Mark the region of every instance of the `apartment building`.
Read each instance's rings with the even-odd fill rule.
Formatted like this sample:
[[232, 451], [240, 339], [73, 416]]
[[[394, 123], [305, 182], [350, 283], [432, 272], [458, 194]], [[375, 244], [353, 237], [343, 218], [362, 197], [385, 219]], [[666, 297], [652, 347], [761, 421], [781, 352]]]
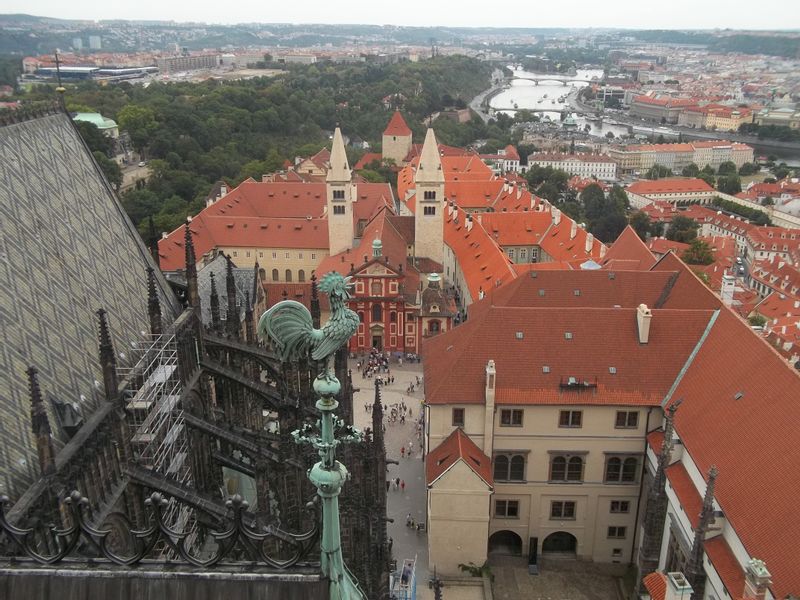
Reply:
[[536, 164], [540, 166], [563, 170], [572, 175], [584, 178], [592, 177], [605, 181], [614, 181], [617, 177], [617, 163], [609, 155], [595, 154], [534, 153], [528, 156], [528, 165]]

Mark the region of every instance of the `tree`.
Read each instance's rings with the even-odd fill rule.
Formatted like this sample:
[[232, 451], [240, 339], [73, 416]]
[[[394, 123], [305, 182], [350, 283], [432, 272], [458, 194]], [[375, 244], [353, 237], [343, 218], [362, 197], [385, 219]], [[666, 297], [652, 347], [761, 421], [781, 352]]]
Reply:
[[747, 319], [752, 327], [763, 327], [767, 323], [767, 319], [762, 315], [755, 313]]
[[705, 241], [695, 238], [691, 243], [690, 247], [683, 252], [682, 258], [687, 264], [694, 265], [708, 265], [715, 261], [712, 249]]
[[142, 153], [147, 146], [152, 135], [158, 127], [153, 110], [147, 107], [140, 106], [133, 104], [128, 104], [119, 111], [117, 118], [120, 128], [128, 132], [134, 145], [139, 153]]
[[611, 131], [608, 131], [605, 136], [607, 139], [612, 140], [615, 138], [615, 134]]
[[643, 241], [647, 241], [651, 228], [651, 221], [649, 216], [643, 211], [634, 211], [629, 218], [629, 223]]
[[92, 154], [109, 182], [114, 187], [115, 191], [119, 191], [123, 181], [122, 173], [119, 164], [115, 161], [107, 157], [103, 152], [96, 151]]
[[691, 163], [682, 169], [681, 174], [683, 177], [687, 177], [696, 178], [700, 176], [700, 170], [697, 164]]
[[580, 194], [579, 198], [584, 207], [585, 213], [587, 218], [590, 223], [600, 219], [606, 211], [607, 207], [607, 203], [605, 194], [599, 185], [594, 183], [585, 187]]
[[733, 174], [735, 175], [721, 176], [717, 178], [717, 188], [720, 192], [731, 195], [733, 195], [742, 192], [740, 176]]
[[758, 173], [760, 169], [758, 165], [754, 163], [744, 163], [739, 170], [739, 175], [744, 176], [749, 176]]
[[714, 187], [716, 184], [716, 179], [714, 175], [701, 171], [698, 177], [702, 180], [706, 182], [709, 186]]
[[679, 215], [673, 218], [667, 230], [666, 235], [667, 239], [685, 243], [689, 243], [697, 237], [698, 225], [692, 218]]
[[774, 199], [770, 196], [768, 196], [760, 203], [764, 206], [773, 206], [775, 203]]
[[648, 179], [654, 180], [659, 179], [663, 177], [671, 177], [674, 173], [667, 167], [659, 164], [655, 164], [646, 172], [645, 177]]
[[103, 134], [95, 124], [85, 121], [74, 121], [75, 126], [83, 139], [89, 148], [93, 153], [97, 151], [102, 153], [107, 156], [110, 153], [112, 144], [111, 139]]
[[718, 175], [735, 175], [737, 172], [736, 164], [731, 161], [725, 161], [720, 164], [718, 171]]
[[556, 186], [548, 182], [543, 182], [536, 190], [536, 195], [546, 199], [551, 202], [557, 202], [559, 198], [559, 192]]

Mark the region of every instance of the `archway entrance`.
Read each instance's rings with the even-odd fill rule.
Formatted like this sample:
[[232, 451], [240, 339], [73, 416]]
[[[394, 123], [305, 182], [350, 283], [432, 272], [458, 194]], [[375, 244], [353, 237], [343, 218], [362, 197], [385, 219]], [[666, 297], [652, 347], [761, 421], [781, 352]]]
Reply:
[[520, 555], [522, 552], [522, 540], [519, 535], [511, 531], [504, 530], [493, 533], [489, 538], [488, 547], [489, 554]]
[[384, 341], [383, 337], [384, 331], [383, 327], [379, 325], [374, 325], [370, 328], [371, 340], [371, 344], [372, 348], [379, 350], [384, 350]]
[[575, 536], [567, 532], [560, 531], [551, 534], [545, 538], [542, 548], [543, 553], [567, 555], [575, 555], [577, 547], [577, 540]]

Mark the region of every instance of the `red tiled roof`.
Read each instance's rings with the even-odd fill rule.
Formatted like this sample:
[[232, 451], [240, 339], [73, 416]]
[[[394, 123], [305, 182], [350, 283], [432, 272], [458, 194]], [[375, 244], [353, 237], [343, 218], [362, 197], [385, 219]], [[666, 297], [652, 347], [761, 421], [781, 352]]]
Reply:
[[655, 454], [660, 455], [665, 435], [663, 430], [656, 430], [651, 432], [647, 436], [647, 440], [648, 444]]
[[[286, 299], [298, 301], [310, 310], [311, 292], [311, 281], [303, 283], [262, 282], [262, 285], [266, 295], [266, 302], [267, 306], [271, 306], [280, 301]], [[328, 294], [318, 294], [321, 310], [326, 311], [330, 310]], [[284, 292], [286, 292], [286, 296], [284, 298]]]
[[353, 168], [355, 171], [359, 170], [364, 169], [370, 164], [375, 161], [382, 162], [382, 154], [380, 153], [368, 152], [363, 155], [356, 163]]
[[671, 251], [681, 254], [690, 247], [690, 244], [669, 240], [665, 238], [657, 237], [655, 238], [651, 238], [648, 244], [648, 248], [652, 253], [659, 254], [665, 254]]
[[664, 308], [683, 309], [702, 308], [707, 309], [716, 309], [723, 305], [720, 298], [707, 286], [700, 280], [690, 267], [674, 254], [670, 252], [665, 255], [652, 267], [651, 271], [666, 271], [674, 273], [675, 280], [668, 293], [662, 300], [660, 306]]
[[382, 135], [397, 136], [411, 136], [412, 132], [400, 112], [401, 111], [395, 111]]
[[676, 462], [665, 469], [668, 480], [690, 522], [693, 529], [697, 527], [702, 506], [702, 499], [682, 462]]
[[[800, 519], [796, 519], [796, 498], [800, 488], [800, 479], [794, 465], [800, 464], [800, 445], [796, 426], [800, 393], [800, 376], [764, 340], [753, 334], [747, 323], [727, 309], [723, 308], [688, 370], [673, 393], [673, 398], [685, 398], [675, 417], [675, 430], [700, 471], [705, 474], [713, 463], [719, 470], [715, 491], [715, 498], [749, 555], [764, 560], [773, 576], [773, 594], [778, 598], [800, 593], [800, 573], [797, 541], [800, 537]], [[769, 440], [769, 443], [753, 443], [752, 440]]]
[[491, 488], [493, 484], [491, 468], [491, 461], [473, 441], [465, 434], [461, 428], [456, 428], [442, 443], [430, 452], [426, 458], [426, 482], [428, 486], [434, 485], [435, 481], [458, 461], [462, 461]]
[[528, 157], [529, 164], [540, 162], [585, 162], [612, 163], [617, 162], [607, 155], [581, 153], [577, 154], [559, 153], [535, 153]]
[[709, 560], [722, 581], [731, 598], [744, 598], [743, 594], [745, 585], [745, 574], [729, 545], [722, 534], [704, 541], [704, 548]]
[[497, 212], [481, 214], [475, 216], [489, 235], [501, 246], [532, 245], [538, 245], [552, 224], [551, 214], [547, 212]]
[[[706, 310], [688, 311], [653, 310], [649, 343], [639, 345], [635, 309], [565, 308], [524, 308], [492, 306], [473, 312], [472, 304], [467, 322], [423, 343], [426, 400], [431, 404], [467, 403], [480, 404], [484, 403], [485, 367], [489, 359], [495, 360], [497, 371], [496, 403], [501, 404], [576, 404], [659, 405], [710, 321], [712, 313]], [[560, 387], [570, 376], [593, 387], [570, 390]], [[482, 302], [491, 303], [494, 299], [488, 298]]]
[[695, 178], [681, 179], [683, 178], [665, 178], [656, 180], [643, 180], [637, 181], [627, 187], [627, 191], [640, 195], [646, 196], [650, 194], [677, 193], [704, 192], [713, 192], [714, 190], [708, 183], [701, 179]]
[[606, 265], [606, 269], [617, 269], [618, 265], [614, 265], [614, 261], [635, 261], [635, 265], [634, 269], [648, 270], [656, 263], [656, 259], [636, 232], [629, 224], [611, 246], [603, 258], [603, 264]]
[[654, 572], [643, 578], [643, 583], [649, 594], [652, 600], [664, 600], [666, 595], [667, 579], [663, 573]]

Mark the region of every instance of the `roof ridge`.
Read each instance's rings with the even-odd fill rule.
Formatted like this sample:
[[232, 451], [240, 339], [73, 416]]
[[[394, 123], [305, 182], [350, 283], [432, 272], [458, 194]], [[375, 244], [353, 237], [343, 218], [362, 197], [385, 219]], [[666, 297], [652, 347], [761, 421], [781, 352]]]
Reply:
[[698, 354], [705, 341], [708, 337], [713, 326], [718, 318], [721, 310], [718, 307], [713, 313], [703, 333], [688, 357], [662, 402], [662, 407], [666, 408], [678, 386]]

